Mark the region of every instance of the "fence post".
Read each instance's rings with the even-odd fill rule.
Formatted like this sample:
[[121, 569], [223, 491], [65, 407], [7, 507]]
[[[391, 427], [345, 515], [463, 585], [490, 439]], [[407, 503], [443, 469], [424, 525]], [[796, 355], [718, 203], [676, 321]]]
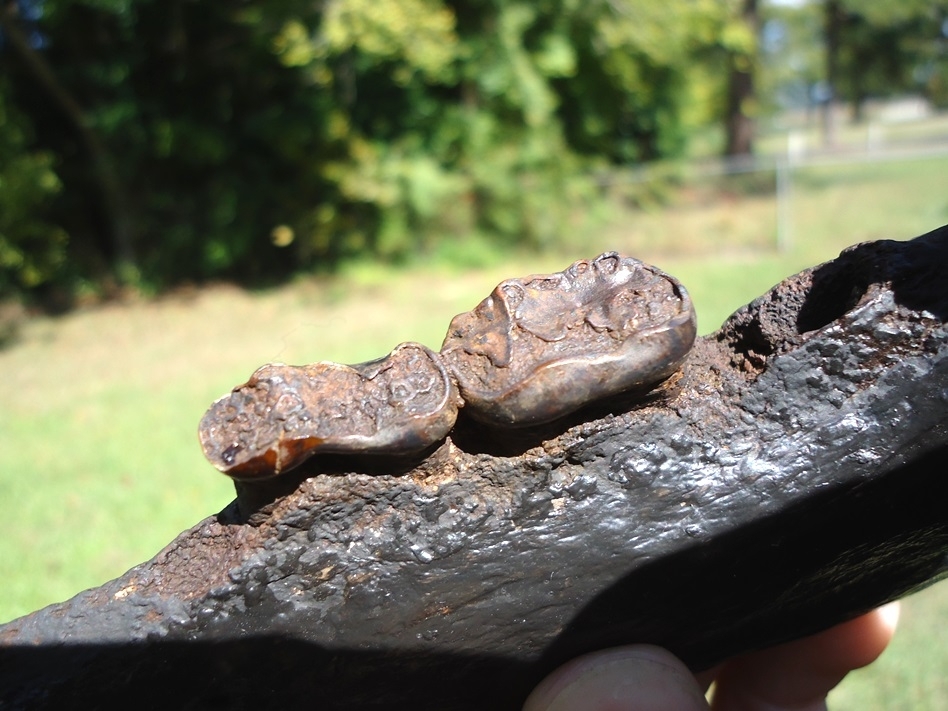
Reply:
[[781, 253], [789, 251], [792, 236], [791, 191], [792, 168], [796, 158], [804, 151], [804, 135], [794, 131], [787, 133], [786, 149], [784, 153], [779, 155], [776, 160], [777, 233], [776, 238], [777, 251]]

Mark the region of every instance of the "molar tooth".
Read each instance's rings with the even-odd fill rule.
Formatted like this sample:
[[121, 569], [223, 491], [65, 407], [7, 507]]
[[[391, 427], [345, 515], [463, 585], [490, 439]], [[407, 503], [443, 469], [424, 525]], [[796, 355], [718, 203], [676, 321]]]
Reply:
[[687, 290], [674, 277], [640, 261], [610, 251], [592, 260], [580, 260], [561, 272], [504, 281], [473, 310], [453, 318], [441, 350], [445, 363], [457, 380], [467, 413], [484, 423], [506, 426], [530, 426], [555, 420], [597, 400], [635, 389], [654, 386], [677, 370], [694, 343], [697, 319]]
[[[302, 463], [316, 452], [394, 454], [408, 454], [421, 451], [444, 438], [455, 423], [460, 402], [454, 382], [445, 369], [440, 356], [419, 344], [407, 343], [396, 347], [388, 356], [380, 360], [349, 366], [325, 361], [305, 366], [264, 365], [243, 385], [214, 403], [203, 418], [198, 432], [205, 455], [219, 470], [237, 479], [258, 479], [277, 475]], [[414, 389], [410, 384], [419, 376], [432, 385], [425, 391]], [[393, 390], [399, 390], [404, 397], [389, 398]]]

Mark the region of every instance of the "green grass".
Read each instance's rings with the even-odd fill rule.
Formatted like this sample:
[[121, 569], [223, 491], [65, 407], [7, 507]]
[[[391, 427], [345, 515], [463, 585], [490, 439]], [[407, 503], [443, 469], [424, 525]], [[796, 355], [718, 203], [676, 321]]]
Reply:
[[[793, 179], [792, 241], [784, 253], [774, 251], [775, 203], [768, 191], [709, 199], [706, 185], [674, 192], [670, 206], [641, 211], [617, 206], [613, 222], [555, 252], [496, 255], [470, 270], [444, 261], [395, 271], [374, 264], [353, 265], [333, 280], [300, 279], [285, 287], [255, 292], [224, 286], [83, 310], [58, 318], [38, 317], [25, 322], [17, 339], [0, 353], [0, 599], [0, 621], [6, 621], [105, 581], [155, 554], [179, 532], [221, 509], [234, 495], [228, 480], [204, 462], [196, 440], [196, 425], [208, 404], [265, 362], [361, 361], [382, 355], [399, 342], [415, 339], [437, 349], [451, 316], [474, 306], [501, 278], [559, 269], [578, 258], [615, 248], [645, 258], [679, 277], [693, 294], [703, 334], [715, 329], [733, 310], [791, 273], [834, 257], [845, 246], [872, 238], [907, 239], [948, 222], [947, 159], [800, 169]], [[948, 646], [938, 630], [948, 618], [948, 588], [943, 584], [907, 602], [902, 633], [880, 664], [847, 680], [834, 699], [837, 709], [945, 709]]]
[[835, 711], [948, 711], [948, 638], [944, 633], [944, 626], [948, 618], [948, 582], [942, 582], [904, 600], [897, 633], [891, 645], [874, 664], [852, 673], [830, 694], [829, 707]]

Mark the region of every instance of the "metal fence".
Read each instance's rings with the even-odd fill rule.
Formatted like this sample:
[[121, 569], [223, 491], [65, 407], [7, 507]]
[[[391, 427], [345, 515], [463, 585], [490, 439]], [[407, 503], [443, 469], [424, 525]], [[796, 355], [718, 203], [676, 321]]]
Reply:
[[[602, 175], [599, 183], [604, 187], [643, 185], [671, 182], [681, 185], [708, 181], [712, 182], [741, 175], [758, 175], [772, 182], [775, 230], [773, 247], [782, 252], [792, 247], [794, 227], [794, 176], [799, 170], [814, 167], [852, 166], [878, 164], [899, 161], [922, 161], [948, 158], [948, 121], [945, 121], [945, 135], [887, 139], [887, 125], [869, 123], [864, 130], [864, 140], [840, 145], [832, 149], [807, 145], [813, 139], [804, 132], [789, 131], [782, 136], [783, 149], [757, 155], [729, 159], [721, 158], [700, 160], [683, 163], [636, 166]], [[948, 175], [945, 176], [945, 194], [948, 201]]]

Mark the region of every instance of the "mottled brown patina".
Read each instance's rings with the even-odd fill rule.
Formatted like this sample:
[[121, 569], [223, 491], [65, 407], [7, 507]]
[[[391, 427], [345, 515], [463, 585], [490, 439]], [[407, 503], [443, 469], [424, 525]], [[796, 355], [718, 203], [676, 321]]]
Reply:
[[297, 466], [317, 452], [388, 455], [418, 453], [443, 440], [454, 425], [461, 403], [472, 418], [495, 427], [530, 427], [558, 419], [594, 402], [628, 391], [649, 388], [677, 371], [693, 344], [696, 333], [695, 313], [688, 293], [676, 279], [643, 262], [610, 251], [592, 260], [580, 260], [561, 272], [504, 281], [473, 310], [453, 318], [439, 355], [418, 344], [401, 344], [386, 359], [350, 366], [324, 362], [303, 366], [272, 364], [261, 367], [242, 385], [214, 403], [201, 421], [199, 435], [206, 457], [221, 471], [237, 479], [269, 478]]

